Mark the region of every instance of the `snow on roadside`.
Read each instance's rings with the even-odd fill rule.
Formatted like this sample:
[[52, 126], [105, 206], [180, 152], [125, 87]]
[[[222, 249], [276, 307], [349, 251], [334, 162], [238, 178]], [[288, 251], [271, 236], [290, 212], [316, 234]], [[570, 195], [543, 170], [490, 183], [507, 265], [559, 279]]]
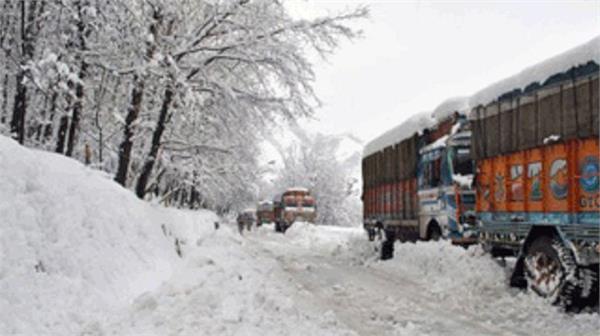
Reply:
[[[508, 282], [513, 261], [508, 259], [508, 267], [503, 267], [477, 246], [472, 246], [467, 250], [444, 241], [437, 242], [395, 243], [395, 258], [387, 261], [377, 260], [379, 241], [369, 242], [363, 230], [359, 228], [349, 229], [303, 224], [289, 229], [280, 239], [286, 243], [302, 248], [325, 259], [329, 258], [330, 266], [349, 262], [355, 265], [363, 265], [365, 271], [389, 282], [391, 287], [400, 286], [408, 288], [414, 300], [425, 300], [422, 305], [423, 309], [433, 302], [450, 317], [454, 314], [458, 314], [467, 319], [491, 326], [495, 329], [504, 330], [507, 335], [519, 334], [530, 335], [544, 334], [553, 335], [595, 335], [600, 328], [600, 319], [597, 313], [567, 314], [533, 293], [510, 288]], [[423, 335], [431, 331], [428, 325], [416, 325], [409, 328], [398, 325], [396, 331], [400, 334]], [[442, 329], [432, 334], [446, 334]], [[407, 303], [398, 301], [399, 306]], [[359, 295], [350, 293], [346, 295]], [[413, 303], [419, 305], [419, 301]]]
[[27, 149], [5, 137], [0, 137], [0, 212], [2, 220], [0, 230], [0, 334], [71, 334], [103, 322], [108, 312], [115, 311], [128, 304], [139, 294], [156, 288], [172, 274], [174, 268], [179, 262], [174, 241], [178, 237], [180, 248], [185, 249], [186, 237], [202, 236], [216, 218], [212, 212], [186, 212], [160, 208], [138, 200], [131, 192], [119, 186], [103, 173], [89, 168], [76, 161], [57, 154]]
[[[298, 288], [286, 278], [276, 260], [266, 257], [254, 249], [245, 236], [240, 236], [232, 226], [224, 225], [221, 229], [198, 241], [190, 248], [184, 262], [176, 269], [172, 278], [154, 291], [141, 295], [134, 303], [131, 309], [121, 318], [108, 325], [104, 331], [109, 334], [146, 335], [162, 335], [174, 333], [180, 335], [316, 335], [320, 334], [335, 335], [356, 335], [339, 325], [334, 317], [319, 314], [316, 310], [300, 308], [294, 298], [297, 294]], [[244, 235], [256, 235], [256, 231]]]
[[210, 211], [184, 211], [159, 207], [139, 200], [129, 191], [114, 183], [110, 177], [61, 155], [27, 149], [5, 137], [0, 137], [0, 314], [0, 335], [69, 335], [73, 334], [160, 335], [170, 334], [185, 335], [303, 335], [307, 334], [350, 335], [354, 334], [339, 326], [334, 318], [301, 308], [291, 299], [297, 289], [289, 286], [276, 261], [261, 256], [231, 226], [223, 223], [218, 231], [213, 228], [218, 217]]
[[304, 247], [317, 253], [324, 253], [330, 256], [348, 256], [357, 261], [362, 261], [375, 255], [374, 251], [377, 246], [369, 242], [365, 239], [365, 233], [362, 228], [354, 227], [320, 226], [303, 222], [299, 222], [294, 224], [285, 232], [285, 238], [294, 244]]
[[395, 258], [384, 262], [371, 263], [367, 266], [391, 276], [400, 283], [404, 281], [411, 282], [434, 297], [449, 311], [456, 311], [475, 320], [504, 328], [508, 334], [517, 333], [533, 334], [592, 335], [600, 328], [600, 320], [597, 313], [584, 313], [576, 315], [570, 315], [563, 312], [557, 307], [553, 306], [533, 293], [510, 288], [508, 284], [511, 265], [503, 268], [478, 246], [473, 246], [468, 249], [451, 245], [448, 241], [435, 242], [395, 243]]

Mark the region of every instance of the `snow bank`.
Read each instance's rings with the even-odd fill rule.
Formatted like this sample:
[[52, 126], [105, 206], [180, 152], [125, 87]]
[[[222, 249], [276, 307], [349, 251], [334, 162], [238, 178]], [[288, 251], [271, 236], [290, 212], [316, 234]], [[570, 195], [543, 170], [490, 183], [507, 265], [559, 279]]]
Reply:
[[[300, 305], [293, 300], [297, 287], [290, 288], [285, 274], [275, 259], [260, 253], [260, 248], [238, 234], [234, 223], [223, 223], [217, 231], [213, 224], [220, 219], [210, 211], [185, 211], [163, 208], [140, 201], [129, 191], [114, 183], [110, 177], [61, 155], [27, 149], [4, 137], [0, 137], [0, 270], [0, 335], [283, 335], [353, 335], [349, 331], [339, 327], [334, 319]], [[273, 229], [273, 225], [266, 225], [259, 230]]]
[[432, 117], [438, 122], [442, 121], [452, 115], [456, 111], [462, 114], [468, 114], [469, 110], [469, 97], [465, 96], [460, 96], [447, 99], [437, 106], [432, 113]]
[[285, 232], [285, 238], [292, 244], [303, 247], [314, 252], [321, 253], [332, 256], [345, 256], [350, 257], [351, 261], [362, 263], [366, 260], [377, 259], [377, 252], [378, 248], [377, 243], [369, 242], [366, 238], [366, 234], [364, 229], [355, 227], [345, 227], [318, 225], [302, 222], [296, 222]]
[[122, 188], [101, 172], [90, 169], [75, 161], [56, 154], [26, 149], [7, 137], [0, 137], [0, 213], [2, 217], [0, 230], [0, 334], [74, 334], [103, 319], [108, 311], [117, 311], [141, 293], [155, 288], [170, 276], [178, 260], [175, 238], [180, 252], [186, 249], [186, 241], [191, 237], [204, 235], [217, 217], [209, 212], [186, 212], [157, 208], [139, 200], [129, 191]]
[[435, 242], [395, 243], [395, 258], [384, 262], [369, 263], [369, 267], [385, 276], [389, 276], [399, 284], [410, 284], [432, 295], [449, 310], [462, 312], [464, 317], [499, 327], [507, 333], [579, 335], [593, 334], [600, 326], [600, 321], [597, 314], [583, 314], [572, 316], [565, 313], [534, 293], [510, 288], [507, 283], [515, 260], [508, 260], [508, 264], [505, 268], [495, 261], [478, 246], [473, 246], [468, 249], [452, 245], [446, 241]]
[[405, 139], [410, 137], [415, 133], [420, 132], [424, 129], [434, 125], [435, 121], [431, 116], [431, 112], [421, 112], [410, 117], [404, 122], [369, 142], [365, 147], [363, 153], [363, 158], [382, 150], [387, 147], [400, 142]]
[[474, 94], [469, 100], [469, 105], [473, 107], [480, 105], [485, 105], [497, 99], [500, 95], [516, 89], [523, 89], [528, 85], [535, 82], [542, 82], [552, 75], [569, 70], [571, 67], [585, 64], [589, 61], [594, 61], [600, 65], [600, 35], [590, 41], [537, 64], [529, 67], [517, 74], [497, 82]]

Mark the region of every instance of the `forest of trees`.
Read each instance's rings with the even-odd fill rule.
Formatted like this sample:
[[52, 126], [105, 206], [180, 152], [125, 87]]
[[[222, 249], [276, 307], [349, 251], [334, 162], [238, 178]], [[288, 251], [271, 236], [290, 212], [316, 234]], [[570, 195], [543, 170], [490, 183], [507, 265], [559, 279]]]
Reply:
[[260, 177], [259, 144], [270, 129], [313, 114], [319, 102], [312, 89], [314, 77], [311, 55], [326, 57], [332, 53], [343, 39], [353, 39], [361, 35], [350, 23], [369, 14], [365, 7], [352, 8], [346, 12], [310, 19], [293, 17], [279, 0], [2, 0], [0, 7], [0, 132], [29, 147], [52, 151], [74, 158], [112, 175], [115, 181], [132, 190], [142, 199], [156, 199], [165, 204], [194, 208], [203, 207], [223, 212], [254, 199], [254, 185]]
[[280, 151], [282, 155], [282, 166], [268, 187], [263, 188], [266, 193], [275, 195], [283, 193], [287, 187], [296, 186], [306, 187], [310, 190], [317, 201], [317, 224], [352, 226], [362, 222], [362, 210], [360, 198], [361, 186], [359, 181], [361, 156], [360, 151], [353, 150], [349, 153], [340, 154], [344, 140], [354, 142], [357, 147], [356, 140], [346, 135], [330, 135], [308, 132], [303, 132], [301, 140]]

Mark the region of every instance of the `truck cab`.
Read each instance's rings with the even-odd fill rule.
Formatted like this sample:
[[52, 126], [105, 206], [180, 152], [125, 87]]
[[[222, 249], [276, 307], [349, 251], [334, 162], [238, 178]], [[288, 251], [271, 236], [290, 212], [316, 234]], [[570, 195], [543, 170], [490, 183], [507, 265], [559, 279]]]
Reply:
[[287, 189], [275, 203], [274, 201], [274, 208], [276, 231], [281, 232], [285, 232], [295, 221], [302, 221], [314, 223], [316, 218], [316, 203], [314, 198], [308, 189], [296, 187]]
[[269, 201], [263, 201], [258, 204], [258, 205], [256, 213], [257, 221], [257, 226], [259, 226], [263, 224], [268, 224], [273, 222], [274, 220], [274, 206], [273, 202]]
[[436, 240], [443, 238], [449, 239], [455, 244], [466, 246], [477, 242], [477, 231], [475, 223], [475, 193], [472, 186], [474, 164], [470, 152], [470, 141], [471, 135], [466, 119], [461, 116], [454, 116], [455, 120], [450, 133], [439, 137], [420, 149], [417, 176], [419, 206], [418, 210], [419, 224], [419, 234], [421, 239]]

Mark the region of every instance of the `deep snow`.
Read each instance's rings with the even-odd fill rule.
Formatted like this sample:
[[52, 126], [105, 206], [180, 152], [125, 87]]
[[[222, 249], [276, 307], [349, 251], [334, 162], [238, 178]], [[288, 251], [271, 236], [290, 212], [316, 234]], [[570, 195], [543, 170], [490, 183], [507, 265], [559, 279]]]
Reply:
[[276, 233], [270, 224], [239, 236], [233, 223], [224, 222], [219, 230], [214, 230], [213, 222], [219, 220], [212, 212], [166, 209], [140, 201], [130, 192], [117, 185], [107, 176], [59, 155], [25, 149], [9, 139], [0, 137], [0, 316], [0, 335], [385, 335], [596, 335], [600, 327], [599, 314], [566, 315], [533, 294], [510, 289], [507, 285], [508, 271], [476, 248], [467, 251], [446, 242], [396, 244], [396, 259], [384, 262], [378, 261], [378, 242], [368, 242], [361, 228], [322, 227], [297, 222], [284, 235]]
[[210, 211], [186, 211], [167, 209], [140, 201], [132, 193], [113, 182], [110, 177], [63, 156], [24, 148], [5, 136], [0, 138], [0, 256], [0, 335], [75, 335], [79, 334], [154, 335], [244, 335], [319, 334], [345, 335], [349, 333], [331, 323], [331, 317], [321, 316], [318, 311], [306, 311], [297, 307], [292, 299], [295, 288], [288, 289], [285, 280], [278, 277], [275, 263], [246, 247], [245, 239], [225, 224], [215, 232], [214, 222], [220, 219]]
[[332, 310], [340, 323], [362, 334], [409, 335], [596, 335], [600, 327], [599, 313], [566, 314], [535, 294], [508, 287], [511, 262], [505, 268], [476, 246], [466, 250], [444, 241], [438, 242], [395, 243], [395, 259], [383, 262], [378, 259], [378, 242], [368, 242], [362, 229], [318, 227], [303, 225], [290, 228], [285, 237], [269, 233], [255, 239], [256, 243], [267, 248], [302, 287], [309, 289], [314, 306], [322, 305], [324, 311]]
[[[497, 99], [500, 95], [516, 89], [523, 89], [528, 85], [535, 82], [542, 82], [552, 75], [569, 70], [571, 67], [585, 64], [589, 61], [593, 61], [600, 65], [600, 36], [598, 36], [585, 43], [526, 68], [519, 73], [496, 82], [473, 94], [469, 99], [468, 105], [473, 108], [479, 105], [485, 105]], [[471, 115], [472, 119], [476, 116]]]

